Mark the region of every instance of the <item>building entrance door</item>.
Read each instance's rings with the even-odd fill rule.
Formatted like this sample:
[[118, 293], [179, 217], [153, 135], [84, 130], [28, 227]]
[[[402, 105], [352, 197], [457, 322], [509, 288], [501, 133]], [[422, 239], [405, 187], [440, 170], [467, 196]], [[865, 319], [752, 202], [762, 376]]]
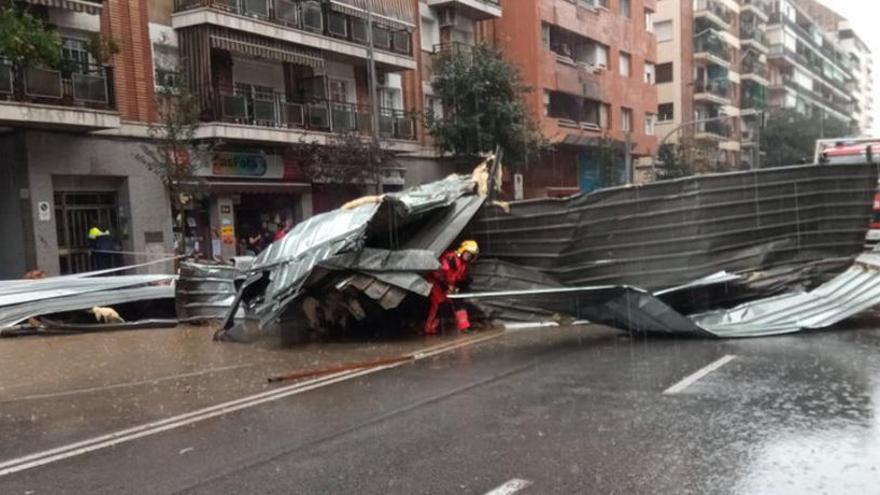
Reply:
[[[92, 252], [88, 236], [88, 230], [97, 225], [104, 229], [109, 229], [111, 236], [118, 242], [118, 217], [117, 212], [118, 200], [116, 192], [55, 192], [54, 196], [60, 268], [61, 274], [81, 273], [95, 269], [95, 256]], [[111, 266], [120, 266], [120, 255], [105, 255], [112, 259]]]

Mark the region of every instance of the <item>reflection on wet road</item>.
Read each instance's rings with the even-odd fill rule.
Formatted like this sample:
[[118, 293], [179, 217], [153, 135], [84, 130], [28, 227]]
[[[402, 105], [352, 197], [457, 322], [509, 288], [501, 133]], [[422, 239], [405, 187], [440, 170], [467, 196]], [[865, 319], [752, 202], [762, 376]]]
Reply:
[[722, 341], [629, 338], [594, 326], [517, 331], [413, 363], [339, 380], [283, 397], [276, 392], [298, 384], [268, 385], [265, 378], [273, 374], [399, 355], [447, 342], [417, 338], [367, 344], [351, 342], [282, 349], [271, 343], [252, 346], [210, 343], [210, 330], [196, 328], [54, 338], [0, 340], [0, 464], [50, 450], [262, 394], [274, 398], [247, 408], [232, 409], [181, 426], [0, 476], [1, 493], [484, 493], [514, 485], [518, 493], [880, 493], [880, 332], [873, 321], [863, 321], [837, 331], [758, 340]]

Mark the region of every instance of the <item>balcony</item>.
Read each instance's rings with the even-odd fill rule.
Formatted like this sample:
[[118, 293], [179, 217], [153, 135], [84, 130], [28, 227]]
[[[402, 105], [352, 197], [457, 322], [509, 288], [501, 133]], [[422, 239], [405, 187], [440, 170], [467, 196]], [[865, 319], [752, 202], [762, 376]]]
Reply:
[[[320, 2], [313, 0], [298, 2], [291, 0], [175, 0], [175, 13], [172, 17], [172, 24], [175, 29], [180, 29], [207, 24], [341, 55], [366, 60], [368, 56], [369, 37], [367, 31], [367, 23], [361, 11], [341, 2]], [[393, 70], [414, 70], [418, 66], [413, 56], [411, 26], [403, 21], [377, 14], [374, 15], [373, 38], [377, 63]]]
[[732, 94], [731, 87], [728, 80], [723, 79], [717, 80], [709, 80], [707, 81], [699, 80], [694, 83], [694, 100], [701, 101], [709, 102], [720, 105], [730, 105], [732, 102]]
[[694, 0], [694, 17], [697, 22], [704, 21], [717, 27], [722, 30], [730, 30], [734, 19], [733, 13], [720, 3], [715, 0]]
[[120, 117], [115, 111], [115, 100], [113, 96], [112, 69], [107, 67], [95, 67], [62, 62], [60, 70], [33, 67], [17, 71], [9, 63], [0, 63], [0, 124], [86, 131], [115, 128], [120, 126]]
[[[808, 56], [809, 50], [800, 49], [797, 51], [793, 51], [781, 45], [775, 45], [770, 48], [769, 57], [789, 65], [799, 65], [807, 69], [807, 71], [816, 76], [820, 76], [828, 85], [835, 88], [840, 92], [844, 93], [849, 91], [848, 82], [837, 79], [828, 74], [825, 67], [820, 59]], [[798, 48], [803, 47], [799, 43]]]
[[750, 48], [758, 52], [765, 54], [769, 52], [769, 43], [765, 31], [758, 27], [742, 25], [740, 31], [740, 39], [743, 49]]
[[603, 129], [607, 128], [608, 109], [606, 105], [601, 102], [566, 93], [555, 91], [547, 92], [546, 107], [546, 116], [555, 120], [558, 126], [563, 129], [572, 129], [578, 134], [582, 131], [601, 133]]
[[768, 66], [764, 63], [746, 59], [741, 66], [741, 76], [743, 80], [749, 80], [764, 86], [769, 86], [770, 82], [769, 81], [770, 75]]
[[701, 60], [729, 69], [731, 66], [731, 49], [715, 32], [710, 32], [695, 39], [694, 56], [695, 60]]
[[767, 90], [766, 86], [761, 85], [751, 82], [744, 82], [741, 87], [741, 109], [752, 109], [759, 110], [767, 107]]
[[[843, 55], [832, 48], [829, 41], [822, 35], [821, 42], [817, 42], [812, 25], [803, 25], [786, 17], [781, 16], [779, 12], [774, 12], [770, 17], [769, 24], [783, 24], [789, 27], [798, 35], [799, 47], [802, 47], [798, 51], [805, 54], [807, 46], [814, 51], [822, 55], [839, 66], [843, 69], [848, 70], [850, 65]], [[819, 60], [818, 56], [811, 54], [805, 56]], [[806, 19], [802, 22], [807, 23]], [[821, 61], [817, 62], [821, 65]]]
[[741, 0], [741, 14], [751, 13], [765, 22], [769, 21], [769, 12], [771, 12], [771, 8], [769, 4], [766, 0]]
[[[724, 141], [729, 140], [732, 135], [732, 128], [728, 122], [722, 121], [712, 121], [708, 122], [702, 122], [695, 125], [695, 138], [701, 140]], [[705, 117], [709, 119], [713, 117]]]
[[479, 21], [502, 18], [502, 9], [498, 0], [428, 0], [428, 6], [434, 8], [451, 8], [455, 9], [456, 15], [462, 15], [470, 19]]
[[794, 78], [788, 75], [784, 75], [781, 82], [770, 87], [774, 90], [787, 89], [793, 91], [799, 95], [817, 104], [828, 108], [842, 116], [848, 116], [852, 113], [851, 102], [843, 102], [814, 89], [805, 87], [794, 80]]
[[[282, 93], [274, 92], [261, 92], [246, 94], [230, 90], [218, 92], [212, 114], [207, 117], [209, 123], [201, 126], [208, 129], [212, 137], [225, 137], [229, 139], [276, 141], [289, 142], [293, 134], [319, 136], [315, 133], [354, 133], [367, 137], [372, 136], [372, 114], [370, 106], [351, 103], [337, 102], [315, 98], [291, 98]], [[416, 138], [416, 117], [414, 113], [390, 108], [379, 108], [378, 123], [379, 137], [384, 139], [415, 142]], [[222, 136], [218, 134], [223, 126], [215, 123], [232, 124], [233, 133], [227, 132]], [[275, 132], [261, 132], [260, 128]], [[255, 132], [248, 133], [247, 128]]]

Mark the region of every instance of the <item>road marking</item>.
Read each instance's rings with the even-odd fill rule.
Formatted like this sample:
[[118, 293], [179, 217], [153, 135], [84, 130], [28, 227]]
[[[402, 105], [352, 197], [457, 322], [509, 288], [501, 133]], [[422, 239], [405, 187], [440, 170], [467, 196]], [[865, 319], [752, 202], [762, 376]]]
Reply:
[[[0, 463], [0, 477], [34, 468], [159, 433], [252, 407], [359, 377], [389, 369], [399, 367], [413, 361], [406, 361], [360, 370], [345, 371], [298, 383], [211, 406], [168, 418], [125, 429], [67, 445], [9, 460]], [[463, 347], [499, 337], [504, 333], [498, 333], [464, 340], [454, 341], [426, 348], [414, 355], [414, 360], [420, 360]]]
[[737, 356], [733, 355], [726, 355], [721, 358], [693, 373], [667, 389], [663, 393], [663, 395], [673, 395], [681, 392], [694, 383], [733, 360]]
[[508, 495], [513, 494], [531, 485], [530, 481], [522, 479], [512, 479], [485, 494], [487, 495]]
[[241, 364], [207, 369], [198, 371], [160, 377], [130, 382], [120, 383], [102, 386], [76, 389], [60, 392], [30, 395], [1, 400], [0, 403], [5, 403], [19, 401], [61, 397], [108, 390], [122, 388], [159, 383], [165, 381], [192, 377], [219, 372], [255, 366], [257, 364]]

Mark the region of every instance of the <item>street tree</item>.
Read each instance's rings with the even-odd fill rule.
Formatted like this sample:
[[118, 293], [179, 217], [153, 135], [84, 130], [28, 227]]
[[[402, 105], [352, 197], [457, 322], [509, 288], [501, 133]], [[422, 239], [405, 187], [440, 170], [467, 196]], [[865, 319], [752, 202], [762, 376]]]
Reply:
[[289, 144], [287, 155], [299, 163], [305, 176], [313, 181], [325, 183], [373, 185], [378, 189], [383, 177], [398, 164], [396, 154], [387, 143], [359, 135], [354, 132], [342, 132], [328, 135], [325, 142], [302, 138], [297, 142]]
[[15, 77], [14, 83], [17, 93], [23, 86], [23, 75], [26, 69], [33, 67], [57, 68], [59, 64], [61, 55], [61, 43], [59, 35], [55, 31], [50, 29], [39, 19], [33, 16], [27, 11], [10, 7], [0, 8], [0, 59], [6, 59], [12, 66]]
[[176, 230], [182, 231], [184, 219], [179, 213], [204, 193], [204, 182], [196, 172], [208, 163], [213, 153], [214, 143], [204, 140], [196, 140], [196, 134], [200, 124], [201, 107], [197, 98], [186, 83], [183, 76], [176, 78], [177, 84], [162, 84], [155, 89], [155, 98], [157, 106], [157, 118], [148, 128], [149, 142], [142, 145], [135, 155], [136, 159], [159, 177], [169, 193]]
[[519, 71], [503, 57], [500, 51], [486, 44], [479, 44], [473, 47], [462, 47], [442, 51], [434, 62], [432, 85], [434, 95], [439, 101], [442, 111], [437, 111], [433, 108], [426, 109], [426, 122], [428, 130], [434, 137], [440, 150], [461, 157], [473, 157], [495, 151], [497, 145], [503, 150], [505, 162], [510, 164], [525, 163], [547, 146], [538, 126], [527, 109], [525, 97], [532, 90], [523, 83]]
[[766, 156], [763, 165], [767, 167], [773, 167], [812, 162], [816, 139], [847, 137], [853, 134], [854, 129], [849, 125], [827, 115], [807, 116], [793, 109], [780, 109], [769, 112], [765, 128], [761, 132], [761, 149]]

